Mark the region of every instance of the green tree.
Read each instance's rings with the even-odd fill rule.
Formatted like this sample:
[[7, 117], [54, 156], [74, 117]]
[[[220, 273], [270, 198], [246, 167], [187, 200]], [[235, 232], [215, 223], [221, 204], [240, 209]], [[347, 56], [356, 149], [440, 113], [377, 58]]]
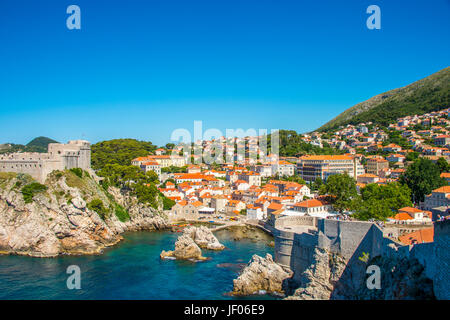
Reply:
[[355, 180], [346, 173], [342, 174], [337, 174], [329, 176], [325, 184], [320, 187], [319, 193], [323, 195], [329, 195], [335, 209], [342, 213], [346, 209], [350, 208], [353, 198], [357, 197], [357, 192]]
[[411, 190], [405, 185], [395, 182], [385, 185], [373, 184], [369, 184], [365, 187], [361, 189], [361, 196], [354, 199], [352, 203], [351, 207], [354, 212], [354, 217], [361, 220], [367, 220], [372, 219], [381, 220], [385, 220], [394, 214], [396, 210], [403, 207], [412, 205], [410, 197], [411, 197]]
[[445, 158], [441, 157], [437, 160], [436, 165], [438, 166], [441, 173], [444, 172], [448, 172], [450, 170], [450, 166]]
[[115, 139], [113, 140], [105, 141], [97, 143], [91, 146], [92, 156], [92, 167], [96, 170], [102, 169], [105, 165], [109, 164], [130, 165], [132, 159], [139, 157], [147, 156], [156, 150], [156, 146], [150, 142], [140, 141], [133, 139]]
[[413, 162], [399, 178], [399, 182], [406, 185], [411, 189], [412, 202], [417, 203], [424, 201], [425, 195], [430, 194], [432, 190], [433, 190], [442, 186], [447, 185], [446, 180], [440, 177], [440, 169], [438, 165], [433, 163], [431, 160], [424, 158], [419, 158]]
[[323, 185], [323, 181], [322, 178], [318, 177], [319, 178], [316, 178], [314, 182], [311, 185], [312, 190], [316, 190], [314, 191], [320, 190], [321, 186]]

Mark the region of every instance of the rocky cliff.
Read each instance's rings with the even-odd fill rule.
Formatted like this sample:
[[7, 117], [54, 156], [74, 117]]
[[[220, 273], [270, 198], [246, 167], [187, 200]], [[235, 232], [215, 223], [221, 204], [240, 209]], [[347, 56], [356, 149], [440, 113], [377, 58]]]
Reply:
[[52, 257], [62, 254], [94, 254], [101, 253], [104, 248], [115, 244], [122, 239], [120, 234], [126, 231], [162, 229], [168, 226], [165, 217], [156, 210], [137, 202], [135, 198], [120, 193], [118, 189], [110, 188], [108, 193], [85, 171], [80, 176], [71, 171], [55, 172], [49, 175], [44, 185], [37, 184], [28, 175], [8, 173], [1, 173], [0, 178], [0, 253], [26, 255], [38, 257]]

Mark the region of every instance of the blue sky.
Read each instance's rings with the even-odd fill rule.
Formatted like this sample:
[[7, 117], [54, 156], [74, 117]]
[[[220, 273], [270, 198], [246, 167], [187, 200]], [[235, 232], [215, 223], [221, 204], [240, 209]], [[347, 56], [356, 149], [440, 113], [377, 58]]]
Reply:
[[[127, 137], [151, 141], [159, 145], [169, 142], [171, 132], [178, 128], [185, 128], [193, 132], [193, 120], [202, 120], [204, 129], [217, 128], [225, 132], [225, 128], [274, 128], [291, 129], [301, 132], [313, 130], [353, 105], [382, 92], [408, 84], [448, 66], [450, 59], [450, 0], [421, 1], [391, 0], [306, 1], [266, 0], [148, 0], [104, 0], [39, 1], [1, 0], [0, 8], [0, 142], [26, 143], [34, 137], [44, 135], [60, 141], [82, 138], [92, 142]], [[66, 7], [76, 3], [81, 9], [81, 30], [67, 30], [66, 25]], [[376, 3], [381, 9], [381, 30], [369, 30], [366, 26], [366, 7]]]

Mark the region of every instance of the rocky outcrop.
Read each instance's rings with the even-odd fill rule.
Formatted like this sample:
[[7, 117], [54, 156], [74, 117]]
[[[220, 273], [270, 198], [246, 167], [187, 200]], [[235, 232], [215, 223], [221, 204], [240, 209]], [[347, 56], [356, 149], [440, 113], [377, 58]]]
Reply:
[[204, 226], [196, 227], [192, 226], [184, 229], [183, 234], [178, 239], [175, 244], [175, 251], [162, 251], [160, 255], [161, 259], [172, 258], [186, 260], [197, 260], [199, 261], [207, 259], [202, 256], [202, 252], [200, 248], [203, 248], [211, 250], [222, 250], [225, 248], [212, 233], [211, 230]]
[[253, 255], [251, 260], [237, 279], [233, 280], [233, 290], [231, 294], [239, 296], [251, 295], [261, 293], [270, 293], [283, 294], [283, 281], [292, 276], [292, 272], [284, 270], [281, 266], [274, 262], [271, 255], [267, 254], [265, 258], [261, 257], [257, 255]]
[[221, 244], [218, 240], [214, 235], [210, 229], [205, 226], [196, 227], [192, 226], [184, 229], [183, 234], [187, 235], [192, 238], [197, 245], [201, 248], [205, 248], [209, 250], [222, 250], [226, 247]]
[[344, 258], [336, 254], [330, 253], [327, 250], [316, 247], [314, 251], [313, 256], [313, 263], [296, 279], [292, 281], [300, 285], [293, 294], [285, 299], [294, 300], [329, 300], [333, 292], [337, 282], [339, 281], [347, 265]]
[[[0, 177], [0, 253], [26, 255], [38, 257], [52, 257], [62, 254], [96, 254], [101, 253], [103, 249], [119, 242], [122, 238], [120, 234], [125, 231], [163, 228], [167, 226], [165, 219], [154, 209], [138, 204], [136, 200], [126, 196], [122, 199], [118, 199], [129, 214], [129, 220], [122, 223], [114, 213], [114, 209], [117, 204], [115, 197], [108, 194], [91, 178], [87, 176], [80, 178], [69, 171], [50, 174], [45, 184], [47, 190], [34, 194], [31, 203], [26, 203], [21, 192], [23, 186], [32, 182], [29, 176], [19, 174], [6, 177]], [[88, 203], [93, 199], [100, 199], [104, 205], [107, 214], [101, 218], [97, 212], [88, 208]]]
[[263, 231], [257, 227], [248, 225], [233, 225], [228, 227], [217, 232], [221, 234], [225, 234], [229, 237], [236, 241], [239, 241], [243, 239], [249, 239], [256, 242], [265, 242], [269, 244], [273, 241], [273, 236]]
[[162, 251], [160, 255], [161, 259], [169, 258], [173, 258], [181, 260], [197, 260], [199, 261], [207, 259], [202, 256], [202, 252], [200, 248], [188, 234], [182, 234], [178, 239], [175, 244], [175, 251]]

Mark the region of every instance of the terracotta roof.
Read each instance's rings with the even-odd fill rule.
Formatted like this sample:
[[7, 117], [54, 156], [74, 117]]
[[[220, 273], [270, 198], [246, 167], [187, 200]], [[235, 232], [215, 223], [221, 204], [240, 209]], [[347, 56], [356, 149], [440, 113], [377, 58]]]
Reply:
[[353, 158], [349, 156], [343, 155], [306, 155], [299, 158], [302, 160], [352, 160]]
[[399, 237], [400, 242], [410, 245], [416, 243], [420, 243], [433, 242], [434, 240], [434, 227], [423, 229], [404, 235]]
[[279, 210], [283, 209], [283, 205], [275, 202], [272, 202], [268, 207], [268, 209], [275, 210]]
[[323, 206], [329, 204], [324, 201], [319, 200], [315, 199], [310, 199], [298, 203], [293, 206], [299, 207], [303, 207], [307, 208]]
[[401, 221], [408, 220], [412, 220], [413, 218], [408, 213], [404, 212], [399, 212], [399, 213], [395, 215], [392, 219], [397, 220], [403, 220]]
[[412, 213], [416, 213], [423, 212], [423, 211], [413, 207], [404, 207], [397, 210], [400, 212]]
[[444, 186], [439, 188], [438, 188], [432, 191], [432, 192], [441, 193], [450, 193], [450, 186]]

